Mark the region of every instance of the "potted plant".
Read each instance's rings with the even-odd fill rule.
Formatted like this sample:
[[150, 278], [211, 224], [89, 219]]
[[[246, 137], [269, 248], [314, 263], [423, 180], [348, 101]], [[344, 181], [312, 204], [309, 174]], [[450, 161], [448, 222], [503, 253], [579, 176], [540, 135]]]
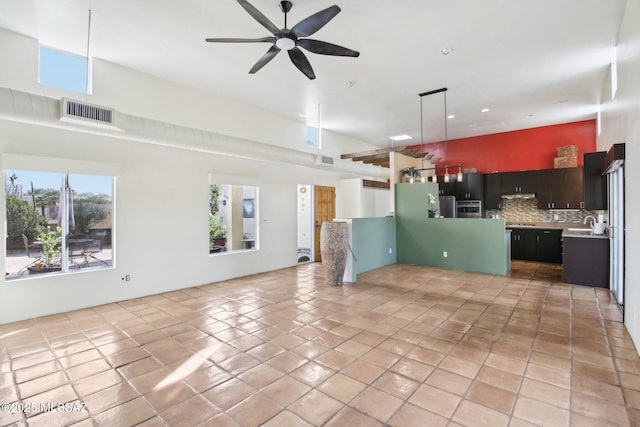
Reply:
[[61, 235], [62, 229], [58, 226], [54, 229], [48, 226], [38, 234], [37, 239], [42, 245], [42, 263], [36, 263], [30, 269], [43, 272], [53, 271], [57, 271], [61, 270]]
[[420, 172], [415, 166], [411, 166], [401, 170], [402, 175], [411, 178], [415, 178], [420, 177]]
[[210, 248], [210, 252], [215, 252], [219, 251], [226, 246], [226, 226], [223, 220], [223, 218], [211, 215], [209, 217], [209, 226]]
[[438, 201], [434, 195], [430, 193], [428, 193], [428, 217], [431, 218], [435, 218], [437, 210]]

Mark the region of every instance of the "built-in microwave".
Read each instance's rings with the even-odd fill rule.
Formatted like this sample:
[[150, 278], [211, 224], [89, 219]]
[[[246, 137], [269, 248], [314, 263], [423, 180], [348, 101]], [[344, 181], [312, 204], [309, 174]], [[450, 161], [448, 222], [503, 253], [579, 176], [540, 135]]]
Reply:
[[456, 202], [456, 210], [458, 218], [482, 218], [482, 200], [460, 200]]

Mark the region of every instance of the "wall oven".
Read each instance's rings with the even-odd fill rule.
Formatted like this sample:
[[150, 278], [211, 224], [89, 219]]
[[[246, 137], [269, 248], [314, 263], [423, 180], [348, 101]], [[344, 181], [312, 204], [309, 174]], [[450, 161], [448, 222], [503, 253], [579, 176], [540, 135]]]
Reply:
[[456, 202], [456, 210], [458, 218], [482, 218], [482, 200], [461, 200]]

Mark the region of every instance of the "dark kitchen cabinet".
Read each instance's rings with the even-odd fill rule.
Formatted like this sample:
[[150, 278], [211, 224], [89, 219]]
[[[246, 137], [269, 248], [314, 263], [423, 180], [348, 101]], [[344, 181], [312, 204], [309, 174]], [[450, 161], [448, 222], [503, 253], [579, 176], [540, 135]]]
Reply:
[[454, 194], [457, 200], [483, 200], [483, 175], [478, 173], [469, 173], [463, 174], [463, 178], [462, 182], [456, 182], [454, 186]]
[[579, 209], [584, 206], [583, 197], [583, 171], [580, 166], [575, 168], [564, 168], [540, 170], [536, 171], [537, 189], [536, 196], [538, 209]]
[[502, 209], [501, 174], [499, 173], [492, 173], [483, 175], [483, 202], [485, 210], [498, 210]]
[[518, 172], [509, 172], [501, 173], [501, 190], [502, 194], [534, 193], [536, 193], [536, 171], [522, 171]]
[[454, 174], [450, 174], [450, 179], [448, 183], [444, 183], [444, 175], [437, 175], [437, 181], [439, 188], [439, 195], [446, 196], [455, 195], [455, 186], [456, 184], [455, 179], [456, 179]]
[[553, 173], [555, 169], [545, 169], [536, 171], [537, 190], [536, 195], [537, 205], [538, 209], [549, 209], [553, 208], [554, 199], [553, 198]]
[[607, 288], [609, 287], [609, 239], [605, 238], [571, 237], [563, 237], [563, 269], [564, 279], [566, 283], [589, 286]]
[[602, 175], [601, 167], [604, 159], [607, 153], [605, 152], [584, 153], [583, 184], [584, 206], [586, 210], [607, 210], [607, 184], [606, 177]]
[[541, 262], [561, 264], [562, 262], [562, 230], [536, 230], [536, 251], [537, 261]]
[[562, 264], [562, 230], [546, 229], [529, 229], [513, 228], [511, 232], [511, 259], [519, 260], [551, 263]]
[[457, 173], [450, 173], [450, 183], [444, 183], [444, 176], [441, 175], [437, 177], [437, 182], [439, 186], [439, 195], [452, 195], [456, 197], [456, 200], [482, 200], [483, 186], [482, 174], [476, 173], [463, 174], [463, 178], [461, 182], [457, 182]]
[[537, 251], [536, 238], [536, 230], [530, 229], [512, 229], [511, 234], [511, 259], [530, 261], [535, 261], [537, 256], [536, 251]]
[[564, 202], [567, 209], [577, 209], [584, 208], [583, 180], [584, 180], [582, 167], [577, 167], [575, 168], [569, 168], [565, 169], [565, 188], [564, 199], [560, 202]]

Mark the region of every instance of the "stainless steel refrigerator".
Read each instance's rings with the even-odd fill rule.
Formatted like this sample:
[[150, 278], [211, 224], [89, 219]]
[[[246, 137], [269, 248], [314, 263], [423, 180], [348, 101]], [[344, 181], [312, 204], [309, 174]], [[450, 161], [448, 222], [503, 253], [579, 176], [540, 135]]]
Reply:
[[456, 218], [456, 200], [455, 196], [439, 196], [439, 211], [438, 213], [440, 217], [452, 218]]

